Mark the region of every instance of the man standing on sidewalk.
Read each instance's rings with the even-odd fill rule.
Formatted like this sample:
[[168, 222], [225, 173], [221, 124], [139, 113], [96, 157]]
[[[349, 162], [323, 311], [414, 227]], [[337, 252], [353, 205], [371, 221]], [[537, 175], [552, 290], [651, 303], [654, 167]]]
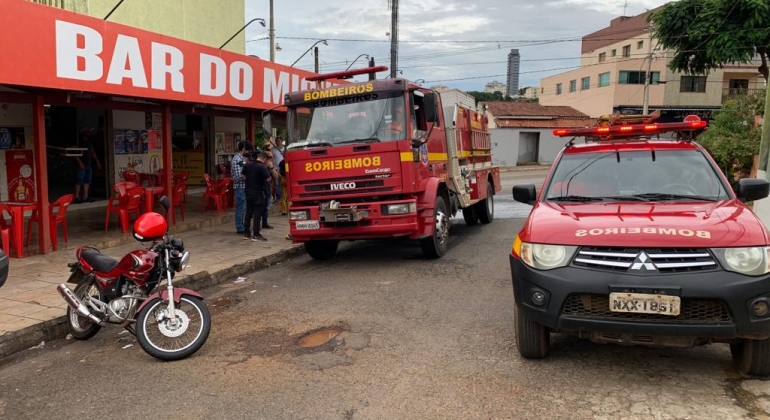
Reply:
[[266, 157], [266, 161], [262, 162], [266, 165], [270, 177], [270, 181], [266, 182], [265, 189], [265, 203], [262, 215], [262, 229], [273, 229], [273, 226], [268, 223], [269, 209], [273, 202], [272, 192], [274, 188], [275, 181], [278, 177], [278, 173], [275, 168], [275, 164], [273, 160], [272, 154], [268, 149], [265, 152]]
[[[244, 218], [245, 239], [250, 239], [254, 241], [266, 241], [267, 239], [260, 234], [260, 221], [265, 203], [265, 184], [270, 181], [270, 177], [268, 169], [264, 163], [267, 159], [267, 155], [263, 152], [260, 152], [256, 160], [248, 163], [243, 167], [241, 176], [244, 180], [245, 185], [246, 207], [245, 220]], [[253, 225], [253, 229], [249, 228]]]
[[[282, 215], [287, 215], [288, 211], [288, 203], [287, 186], [285, 176], [281, 174], [273, 185], [275, 185], [276, 191], [276, 200], [279, 200], [280, 204], [280, 211]], [[285, 150], [281, 137], [277, 136], [275, 139], [275, 144], [270, 148], [273, 156], [273, 160], [276, 165], [279, 165], [283, 162]]]
[[241, 235], [245, 235], [244, 222], [244, 218], [246, 206], [245, 184], [244, 180], [241, 176], [242, 170], [246, 162], [244, 156], [253, 152], [253, 147], [249, 141], [243, 141], [238, 143], [238, 152], [233, 158], [231, 162], [231, 175], [233, 180], [233, 184], [235, 203], [235, 225], [237, 233]]

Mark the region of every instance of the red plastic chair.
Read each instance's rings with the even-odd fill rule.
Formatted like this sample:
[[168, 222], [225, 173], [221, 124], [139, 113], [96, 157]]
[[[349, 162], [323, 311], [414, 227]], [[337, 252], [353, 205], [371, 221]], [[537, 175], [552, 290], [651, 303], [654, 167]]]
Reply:
[[208, 198], [209, 209], [215, 205], [218, 213], [220, 214], [227, 208], [226, 197], [233, 179], [229, 178], [219, 180], [214, 183], [210, 183], [211, 187], [207, 187], [202, 199], [202, 211], [206, 209], [206, 201]]
[[184, 196], [186, 189], [186, 184], [177, 184], [172, 187], [172, 206], [171, 210], [172, 222], [174, 225], [176, 222], [175, 214], [178, 207], [182, 218], [182, 220], [185, 220], [184, 211]]
[[118, 214], [123, 233], [128, 233], [129, 215], [133, 213], [138, 217], [142, 212], [141, 202], [145, 192], [145, 189], [141, 187], [136, 187], [129, 190], [124, 195], [117, 197], [117, 204], [113, 206], [113, 202], [111, 199], [108, 203], [105, 222], [105, 232], [107, 232], [109, 227], [110, 213], [113, 212]]
[[174, 171], [172, 177], [172, 185], [180, 184], [184, 185], [184, 202], [186, 202], [188, 194], [187, 187], [188, 189], [189, 171]]
[[[74, 199], [75, 198], [74, 194], [69, 194], [61, 197], [49, 205], [49, 215], [51, 230], [51, 240], [54, 252], [58, 247], [58, 225], [62, 224], [62, 229], [64, 236], [65, 243], [68, 243], [68, 233], [66, 219], [66, 213], [68, 208]], [[39, 218], [38, 211], [34, 209], [28, 223], [25, 246], [29, 245], [31, 234], [31, 228], [33, 223], [39, 223]], [[53, 209], [57, 209], [55, 213]]]
[[124, 171], [122, 175], [122, 178], [127, 182], [139, 183], [138, 182], [138, 173], [135, 171]]
[[6, 222], [5, 215], [7, 213], [10, 220], [11, 217], [11, 211], [9, 207], [4, 205], [0, 205], [0, 235], [2, 239], [2, 248], [6, 255], [10, 256], [11, 250], [10, 239], [13, 228], [14, 227]]

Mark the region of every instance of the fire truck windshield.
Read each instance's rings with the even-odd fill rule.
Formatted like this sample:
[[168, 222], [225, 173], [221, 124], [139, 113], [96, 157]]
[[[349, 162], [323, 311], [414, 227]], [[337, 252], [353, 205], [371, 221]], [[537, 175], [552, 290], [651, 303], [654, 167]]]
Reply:
[[[379, 99], [322, 106], [320, 102], [301, 104], [290, 108], [288, 117], [289, 133], [289, 144], [300, 145], [336, 145], [363, 142], [375, 142], [407, 139], [407, 131], [405, 101], [403, 96], [384, 98]], [[411, 129], [414, 130], [414, 122]]]
[[712, 166], [703, 154], [697, 150], [646, 150], [644, 151], [618, 151], [566, 154], [559, 160], [552, 179], [545, 196], [547, 201], [644, 201], [689, 200], [715, 201], [729, 199], [729, 194]]

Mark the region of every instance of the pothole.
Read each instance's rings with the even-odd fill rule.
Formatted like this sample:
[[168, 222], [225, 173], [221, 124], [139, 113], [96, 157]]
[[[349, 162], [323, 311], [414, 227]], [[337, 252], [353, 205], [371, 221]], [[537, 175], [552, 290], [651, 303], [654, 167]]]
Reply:
[[326, 328], [312, 332], [300, 338], [297, 343], [298, 347], [303, 348], [312, 348], [321, 346], [325, 344], [342, 333], [342, 329], [337, 327], [333, 327], [331, 328]]
[[226, 307], [232, 305], [232, 300], [228, 299], [219, 299], [215, 301], [214, 301], [211, 306], [218, 307]]

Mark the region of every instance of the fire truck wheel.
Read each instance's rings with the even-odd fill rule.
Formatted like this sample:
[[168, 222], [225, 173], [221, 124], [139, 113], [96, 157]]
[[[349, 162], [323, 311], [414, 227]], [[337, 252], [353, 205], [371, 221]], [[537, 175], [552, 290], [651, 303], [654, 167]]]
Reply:
[[515, 331], [515, 338], [518, 350], [521, 356], [528, 359], [540, 359], [546, 357], [550, 349], [550, 333], [547, 328], [531, 320], [522, 314], [518, 308], [518, 304], [514, 304]]
[[313, 259], [318, 260], [328, 260], [332, 258], [335, 254], [338, 248], [339, 241], [334, 241], [330, 240], [328, 241], [309, 241], [304, 243], [304, 246], [307, 252]]
[[494, 200], [493, 195], [494, 191], [494, 187], [492, 183], [488, 183], [487, 188], [487, 195], [485, 200], [477, 202], [474, 206], [477, 214], [481, 223], [486, 224], [491, 223], [494, 217]]
[[476, 213], [474, 205], [470, 207], [464, 208], [462, 209], [463, 217], [466, 223], [466, 225], [476, 225], [478, 222], [478, 217]]
[[422, 249], [425, 256], [431, 258], [438, 258], [442, 256], [446, 253], [448, 245], [449, 229], [449, 217], [446, 209], [446, 205], [443, 197], [438, 196], [436, 200], [436, 204], [434, 208], [434, 215], [435, 227], [433, 233], [430, 237], [424, 238], [420, 240]]
[[740, 342], [731, 344], [731, 353], [736, 368], [740, 373], [755, 376], [770, 376], [770, 339], [761, 340], [743, 339]]

